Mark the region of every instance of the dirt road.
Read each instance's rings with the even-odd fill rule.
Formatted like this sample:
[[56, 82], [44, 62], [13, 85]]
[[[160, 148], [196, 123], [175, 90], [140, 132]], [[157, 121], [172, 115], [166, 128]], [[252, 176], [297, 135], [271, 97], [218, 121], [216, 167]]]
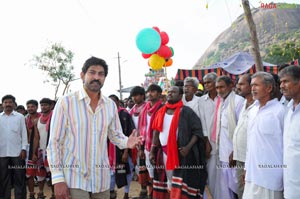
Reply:
[[[137, 181], [133, 181], [132, 180], [129, 194], [129, 198], [134, 198], [138, 197], [140, 190], [140, 186], [138, 182]], [[51, 196], [51, 188], [49, 186], [45, 185], [44, 192], [45, 196], [46, 194], [46, 199], [49, 199]], [[117, 190], [117, 199], [123, 199], [124, 193], [124, 188], [122, 188]], [[35, 187], [35, 190], [36, 196], [39, 191], [38, 187]], [[14, 195], [12, 190], [12, 199], [14, 199]], [[209, 195], [208, 198], [208, 199], [212, 199]], [[29, 195], [29, 194], [30, 193], [26, 194]]]

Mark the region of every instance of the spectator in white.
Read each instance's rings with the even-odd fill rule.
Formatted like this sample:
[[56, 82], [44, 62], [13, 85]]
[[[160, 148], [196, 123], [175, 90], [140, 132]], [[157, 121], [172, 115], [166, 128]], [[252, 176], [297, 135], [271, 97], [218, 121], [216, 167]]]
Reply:
[[237, 184], [236, 169], [229, 166], [229, 158], [230, 154], [233, 150], [233, 135], [238, 119], [240, 112], [244, 102], [244, 98], [236, 94], [233, 90], [233, 82], [229, 76], [219, 76], [216, 81], [216, 88], [218, 95], [221, 99], [221, 104], [217, 104], [218, 108], [216, 107], [213, 130], [211, 140], [217, 142], [217, 148], [219, 149], [220, 167], [217, 171], [217, 179], [220, 180], [216, 183], [221, 183], [219, 190], [216, 190], [216, 198], [229, 199], [234, 198], [237, 191]]
[[135, 86], [130, 92], [130, 98], [132, 98], [134, 105], [131, 110], [130, 113], [132, 117], [134, 124], [137, 129], [138, 126], [138, 119], [141, 112], [141, 111], [145, 105], [146, 104], [145, 100], [146, 96], [145, 89], [143, 87], [139, 86]]
[[14, 111], [15, 105], [15, 97], [11, 95], [6, 95], [2, 97], [2, 102], [4, 111], [0, 115], [0, 176], [0, 192], [4, 193], [3, 198], [6, 199], [11, 199], [11, 186], [12, 184], [11, 179], [13, 179], [14, 197], [16, 199], [26, 199], [26, 184], [25, 180], [26, 174], [25, 164], [26, 154], [26, 148], [28, 144], [27, 133], [24, 116], [18, 112]]
[[199, 81], [196, 77], [186, 77], [184, 80], [184, 84], [183, 89], [184, 93], [182, 99], [183, 103], [185, 106], [189, 106], [197, 115], [200, 119], [200, 115], [199, 100], [200, 99], [199, 97], [195, 95], [198, 89]]
[[244, 74], [238, 81], [236, 86], [236, 90], [237, 94], [245, 98], [244, 104], [240, 113], [238, 122], [233, 135], [233, 151], [230, 155], [229, 159], [229, 163], [230, 167], [236, 166], [236, 170], [238, 182], [238, 188], [237, 192], [238, 198], [242, 198], [244, 187], [244, 183], [243, 178], [245, 162], [246, 157], [247, 141], [247, 133], [248, 117], [248, 113], [254, 105], [254, 101], [253, 97], [251, 93], [251, 74]]
[[283, 69], [283, 70], [279, 72], [279, 75], [281, 83], [280, 87], [284, 96], [287, 98], [291, 99], [288, 105], [288, 109], [284, 119], [284, 143], [283, 141], [284, 148], [283, 161], [286, 166], [284, 169], [284, 198], [289, 199], [296, 199], [300, 198], [300, 177], [299, 173], [300, 157], [300, 107], [300, 70], [299, 66], [293, 66], [293, 65]]
[[[282, 94], [281, 99], [280, 97], [280, 101], [279, 99], [280, 103], [284, 105], [285, 106], [287, 106], [289, 102], [291, 99], [289, 96], [286, 96]], [[280, 75], [280, 71], [289, 66], [291, 65], [288, 64], [285, 64], [281, 65], [278, 69], [279, 72], [278, 72]], [[280, 92], [282, 93], [282, 89], [280, 88], [280, 84], [279, 86]]]
[[[161, 96], [162, 90], [160, 86], [156, 84], [151, 84], [147, 89], [146, 93], [148, 100], [145, 105], [140, 114], [139, 117], [138, 131], [141, 136], [143, 136], [143, 144], [139, 148], [140, 168], [139, 181], [142, 187], [147, 186], [148, 190], [148, 198], [152, 198], [153, 182], [154, 172], [154, 168], [150, 162], [149, 156], [151, 148], [153, 135], [153, 131], [152, 124], [158, 110], [163, 106], [160, 98]], [[148, 171], [149, 172], [145, 172], [144, 167], [145, 165]]]
[[283, 198], [283, 129], [284, 107], [275, 96], [275, 82], [273, 77], [270, 73], [264, 72], [257, 72], [252, 76], [251, 85], [252, 94], [255, 101], [254, 107], [250, 111], [248, 115], [247, 142], [247, 147], [245, 167], [245, 184], [243, 198], [246, 199], [258, 199], [262, 198], [275, 199]]
[[[139, 131], [138, 126], [139, 120], [139, 116], [146, 103], [145, 101], [146, 97], [146, 93], [144, 88], [140, 86], [134, 86], [130, 92], [130, 97], [134, 102], [135, 103], [131, 110], [130, 109], [130, 114], [134, 123], [136, 129]], [[137, 154], [137, 149], [132, 149], [132, 159], [135, 166], [135, 173], [134, 178], [139, 179], [138, 177], [139, 171], [140, 173], [139, 166], [143, 164], [141, 164]], [[147, 186], [144, 186], [142, 183], [141, 185], [140, 198], [146, 198], [147, 196]], [[146, 167], [147, 166], [143, 167], [145, 173], [147, 171]]]
[[[196, 96], [196, 94], [198, 90], [199, 80], [195, 77], [186, 77], [184, 80], [183, 92], [184, 92], [182, 99], [184, 105], [190, 107], [196, 114], [199, 118], [200, 120], [201, 114], [200, 105], [201, 105], [200, 101], [200, 97]], [[206, 156], [209, 157], [211, 150], [211, 146], [209, 143], [207, 135], [207, 131], [205, 130], [203, 138], [206, 144]]]
[[[203, 79], [204, 83], [204, 89], [208, 93], [200, 97], [199, 105], [200, 107], [200, 116], [203, 132], [204, 135], [208, 137], [210, 145], [211, 145], [211, 151], [209, 155], [206, 154], [207, 160], [207, 165], [206, 165], [208, 176], [208, 189], [212, 197], [212, 198], [216, 198], [215, 195], [215, 190], [220, 188], [215, 186], [218, 184], [215, 182], [219, 181], [216, 179], [218, 156], [218, 152], [216, 147], [216, 143], [211, 141], [211, 136], [212, 132], [214, 115], [216, 104], [218, 98], [216, 89], [215, 85], [217, 77], [217, 74], [213, 72], [206, 74]], [[204, 192], [204, 198], [206, 197]]]

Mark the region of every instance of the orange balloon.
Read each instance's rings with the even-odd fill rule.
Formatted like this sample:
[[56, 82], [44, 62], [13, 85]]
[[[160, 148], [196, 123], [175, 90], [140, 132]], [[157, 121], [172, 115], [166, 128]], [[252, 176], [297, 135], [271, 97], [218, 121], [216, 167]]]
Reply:
[[169, 67], [170, 66], [173, 64], [173, 61], [170, 57], [165, 63], [165, 67]]

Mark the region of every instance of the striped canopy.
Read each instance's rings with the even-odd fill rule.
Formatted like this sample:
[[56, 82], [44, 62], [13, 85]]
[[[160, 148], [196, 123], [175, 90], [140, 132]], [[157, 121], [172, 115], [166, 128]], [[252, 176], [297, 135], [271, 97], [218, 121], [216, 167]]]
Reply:
[[[242, 75], [247, 73], [254, 74], [256, 71], [255, 65], [253, 65], [250, 69], [243, 73], [237, 75], [231, 74], [225, 70], [221, 68], [203, 69], [196, 70], [182, 69], [178, 69], [175, 79], [176, 80], [184, 80], [186, 76], [187, 77], [197, 77], [201, 83], [202, 81], [203, 83], [203, 77], [207, 74], [211, 72], [215, 72], [218, 76], [225, 75], [229, 76], [233, 79], [231, 80], [236, 80]], [[263, 67], [264, 71], [276, 74], [278, 73], [278, 70], [279, 66], [265, 66]], [[287, 64], [291, 65], [299, 65], [298, 59]]]

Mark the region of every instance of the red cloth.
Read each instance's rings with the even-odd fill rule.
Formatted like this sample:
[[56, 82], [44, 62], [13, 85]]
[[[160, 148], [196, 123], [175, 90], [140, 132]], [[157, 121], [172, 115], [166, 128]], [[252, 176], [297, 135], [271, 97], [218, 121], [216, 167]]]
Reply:
[[171, 104], [167, 102], [165, 106], [163, 107], [157, 112], [156, 117], [153, 123], [152, 128], [157, 131], [162, 132], [163, 128], [164, 119], [167, 109], [175, 109], [171, 123], [168, 139], [167, 146], [167, 154], [166, 169], [168, 170], [172, 170], [176, 169], [179, 165], [178, 151], [176, 135], [177, 130], [178, 126], [178, 123], [180, 115], [180, 111], [183, 105], [183, 103], [180, 99], [180, 101], [174, 104]]
[[[33, 119], [31, 115], [28, 115], [26, 118], [26, 124], [28, 129], [32, 129], [34, 125], [32, 121], [32, 119]], [[38, 118], [42, 115], [40, 113], [37, 113], [36, 118]]]
[[130, 114], [131, 116], [135, 115], [133, 116], [138, 116], [144, 107], [146, 103], [147, 102], [144, 102], [138, 106], [137, 105], [136, 103], [130, 111]]
[[129, 112], [124, 108], [119, 106], [118, 109], [118, 113], [122, 110], [127, 111], [125, 112]]
[[[133, 116], [139, 116], [146, 103], [147, 102], [144, 102], [138, 106], [137, 105], [136, 103], [130, 111], [130, 115]], [[137, 154], [138, 152], [136, 148], [133, 148], [132, 151], [132, 160], [134, 165], [137, 165], [137, 156], [138, 156]], [[138, 128], [136, 127], [135, 127], [136, 129]]]
[[[143, 136], [145, 143], [145, 149], [148, 151], [150, 151], [152, 142], [153, 131], [151, 127], [152, 127], [152, 124], [155, 117], [155, 115], [160, 106], [161, 106], [162, 102], [163, 101], [159, 100], [151, 107], [151, 103], [149, 102], [147, 102], [145, 106], [142, 110], [139, 116], [138, 128], [141, 136]], [[145, 129], [147, 128], [147, 114], [150, 113], [151, 115], [150, 124], [148, 124], [148, 126], [151, 128]]]
[[216, 107], [214, 115], [213, 126], [211, 137], [211, 139], [213, 142], [217, 142], [216, 141], [217, 128], [218, 116], [219, 109], [221, 102], [221, 98], [219, 95], [216, 103]]
[[112, 144], [109, 140], [108, 143], [109, 141], [108, 152], [109, 161], [111, 169], [112, 170], [114, 170], [116, 166], [116, 149], [114, 144]]
[[[112, 170], [115, 170], [116, 166], [116, 146], [112, 143], [109, 141], [108, 142], [108, 153], [110, 166]], [[119, 106], [118, 109], [118, 113], [123, 110], [127, 112], [128, 111], [124, 108]]]
[[177, 178], [172, 178], [172, 185], [175, 184], [176, 184], [176, 186], [172, 186], [170, 193], [170, 198], [173, 199], [189, 199], [193, 198], [198, 199], [203, 199], [202, 193], [201, 195], [200, 193], [200, 189], [196, 189], [198, 188], [187, 186], [189, 185], [185, 183], [182, 178], [175, 177]]
[[46, 131], [48, 132], [50, 125], [50, 123], [53, 111], [50, 111], [49, 114], [45, 115], [43, 113], [40, 117], [40, 121], [42, 124], [46, 124]]

